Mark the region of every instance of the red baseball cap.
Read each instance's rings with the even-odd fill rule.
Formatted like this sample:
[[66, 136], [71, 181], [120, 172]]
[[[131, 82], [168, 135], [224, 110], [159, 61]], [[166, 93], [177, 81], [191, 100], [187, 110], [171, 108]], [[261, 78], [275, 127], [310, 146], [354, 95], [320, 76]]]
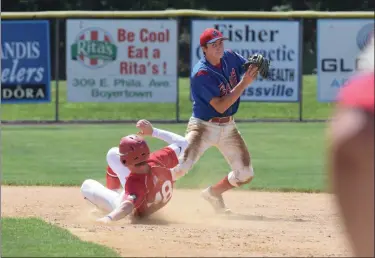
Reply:
[[219, 31], [213, 28], [208, 28], [204, 30], [200, 36], [200, 45], [203, 46], [209, 43], [212, 43], [220, 39], [227, 40], [229, 39], [225, 37], [224, 37], [222, 33]]

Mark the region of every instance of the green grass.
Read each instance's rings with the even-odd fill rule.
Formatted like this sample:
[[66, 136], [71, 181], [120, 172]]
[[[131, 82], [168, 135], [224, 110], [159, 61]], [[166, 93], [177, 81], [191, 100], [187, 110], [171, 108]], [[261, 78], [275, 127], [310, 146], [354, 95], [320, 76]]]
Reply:
[[[157, 103], [153, 104], [145, 103], [70, 103], [65, 100], [67, 95], [65, 82], [61, 81], [59, 84], [59, 116], [60, 120], [70, 120], [87, 119], [94, 120], [103, 119], [108, 120], [148, 118], [153, 120], [160, 119], [175, 119], [176, 115], [175, 108], [175, 104], [171, 104]], [[273, 118], [280, 119], [298, 119], [298, 112], [299, 108], [298, 103], [269, 103], [243, 102], [236, 117], [243, 119], [269, 119]], [[55, 84], [52, 82], [52, 94], [53, 98], [51, 103], [43, 104], [5, 104], [1, 105], [1, 112], [2, 120], [55, 120]], [[303, 83], [303, 119], [325, 119], [329, 116], [332, 104], [328, 103], [321, 103], [317, 102], [316, 91], [316, 76], [304, 76]], [[189, 79], [185, 78], [179, 79], [180, 91], [180, 119], [185, 120], [189, 118], [191, 114], [192, 106], [189, 96]]]
[[2, 218], [1, 223], [2, 231], [1, 242], [2, 256], [7, 257], [91, 257], [120, 257], [117, 253], [109, 248], [92, 243], [83, 241], [69, 232], [68, 230], [57, 227], [35, 218]]
[[[104, 182], [106, 162], [106, 154], [109, 148], [118, 144], [120, 137], [130, 133], [136, 132], [134, 125], [63, 125], [59, 126], [5, 126], [2, 130], [2, 174], [3, 184], [28, 185], [80, 185], [85, 179], [90, 178]], [[239, 128], [249, 147], [252, 157], [255, 174], [255, 178], [252, 183], [242, 187], [253, 189], [311, 191], [321, 191], [325, 189], [324, 168], [324, 134], [325, 124], [321, 123], [239, 123]], [[188, 174], [177, 183], [178, 188], [202, 188], [219, 180], [231, 170], [217, 148], [210, 148]], [[183, 135], [185, 130], [185, 124], [154, 125]], [[165, 146], [164, 142], [157, 139], [149, 138], [149, 142], [152, 150]]]

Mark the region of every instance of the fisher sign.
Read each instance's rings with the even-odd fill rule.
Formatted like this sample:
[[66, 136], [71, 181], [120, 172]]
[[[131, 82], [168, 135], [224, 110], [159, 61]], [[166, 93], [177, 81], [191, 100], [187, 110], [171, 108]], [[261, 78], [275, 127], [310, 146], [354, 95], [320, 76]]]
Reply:
[[176, 102], [177, 94], [177, 22], [173, 20], [75, 20], [67, 20], [66, 58], [67, 62], [67, 101], [72, 102]]
[[48, 21], [1, 21], [1, 103], [32, 103], [51, 102], [50, 83], [50, 64], [49, 25]]
[[296, 21], [252, 21], [212, 20], [192, 20], [191, 35], [192, 39], [191, 48], [191, 70], [203, 55], [199, 42], [199, 38], [201, 33], [207, 28], [212, 27], [217, 29], [222, 32], [225, 37], [230, 39], [224, 42], [225, 49], [231, 49], [246, 58], [257, 53], [261, 54], [271, 61], [270, 76], [266, 81], [259, 76], [244, 92], [241, 98], [244, 101], [277, 102], [298, 102], [301, 83], [301, 77], [300, 60], [301, 56], [300, 45], [301, 38], [300, 27], [300, 23]]

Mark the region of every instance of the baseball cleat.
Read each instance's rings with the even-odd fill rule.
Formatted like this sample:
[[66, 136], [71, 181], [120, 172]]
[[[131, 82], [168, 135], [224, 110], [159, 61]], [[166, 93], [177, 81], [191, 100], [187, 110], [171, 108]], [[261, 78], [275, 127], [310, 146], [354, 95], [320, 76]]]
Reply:
[[231, 210], [226, 207], [224, 203], [224, 201], [222, 195], [216, 196], [218, 195], [213, 195], [211, 192], [211, 187], [208, 187], [208, 188], [202, 191], [201, 195], [205, 200], [209, 202], [216, 212], [222, 214], [230, 214], [231, 212]]

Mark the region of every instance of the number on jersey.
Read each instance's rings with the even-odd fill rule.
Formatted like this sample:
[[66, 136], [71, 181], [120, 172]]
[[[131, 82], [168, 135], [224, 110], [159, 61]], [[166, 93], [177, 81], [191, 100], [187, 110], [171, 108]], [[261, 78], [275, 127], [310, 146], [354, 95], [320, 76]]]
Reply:
[[158, 204], [161, 202], [166, 203], [171, 199], [172, 195], [172, 185], [171, 181], [168, 180], [164, 182], [161, 188], [161, 191], [156, 193], [156, 195], [153, 203], [148, 205], [150, 206], [153, 204]]

